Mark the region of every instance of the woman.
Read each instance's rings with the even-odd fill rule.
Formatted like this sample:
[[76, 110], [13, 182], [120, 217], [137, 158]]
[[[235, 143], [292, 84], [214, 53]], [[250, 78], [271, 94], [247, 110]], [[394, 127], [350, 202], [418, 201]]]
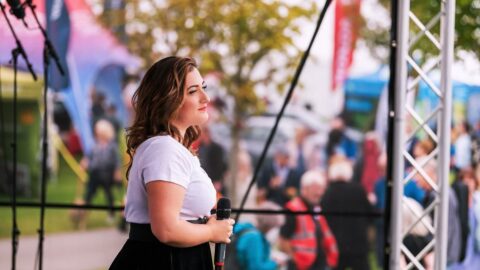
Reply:
[[215, 203], [215, 190], [211, 181], [201, 167], [198, 159], [193, 153], [191, 145], [198, 137], [200, 132], [198, 125], [205, 123], [208, 119], [207, 108], [209, 98], [205, 91], [206, 87], [193, 58], [167, 57], [155, 63], [146, 73], [132, 100], [136, 116], [132, 126], [127, 131], [127, 152], [131, 158], [127, 171], [129, 182], [127, 192], [127, 202], [125, 210], [126, 220], [131, 223], [129, 238], [124, 246], [111, 265], [110, 269], [213, 269], [209, 242], [222, 243], [229, 243], [234, 221], [230, 219], [226, 220], [217, 220], [209, 215]]

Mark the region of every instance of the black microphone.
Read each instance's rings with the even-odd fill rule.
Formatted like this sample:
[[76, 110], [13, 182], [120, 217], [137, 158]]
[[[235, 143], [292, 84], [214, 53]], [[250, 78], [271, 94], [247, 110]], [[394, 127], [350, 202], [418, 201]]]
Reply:
[[[217, 204], [217, 208], [216, 215], [217, 220], [223, 220], [228, 219], [230, 218], [231, 210], [231, 204], [229, 199], [227, 198], [220, 198]], [[224, 243], [219, 243], [215, 244], [215, 256], [214, 258], [215, 270], [221, 270], [224, 264], [225, 258], [226, 244]]]
[[25, 12], [24, 7], [21, 3], [20, 0], [7, 0], [7, 2], [10, 7], [10, 13], [12, 14], [19, 19], [23, 19], [25, 16]]

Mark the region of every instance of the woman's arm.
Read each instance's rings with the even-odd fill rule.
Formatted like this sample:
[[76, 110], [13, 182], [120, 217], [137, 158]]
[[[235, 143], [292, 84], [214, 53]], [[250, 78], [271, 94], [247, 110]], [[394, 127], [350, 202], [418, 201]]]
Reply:
[[146, 184], [149, 213], [152, 232], [160, 242], [176, 247], [192, 247], [207, 242], [215, 242], [230, 243], [229, 237], [233, 228], [233, 220], [216, 220], [214, 216], [205, 224], [193, 224], [178, 218], [183, 202], [185, 194], [185, 189], [181, 186], [170, 182], [162, 181], [152, 181]]

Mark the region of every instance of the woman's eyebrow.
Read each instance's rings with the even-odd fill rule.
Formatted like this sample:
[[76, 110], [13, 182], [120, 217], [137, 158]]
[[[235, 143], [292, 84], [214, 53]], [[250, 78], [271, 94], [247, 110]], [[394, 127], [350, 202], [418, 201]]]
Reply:
[[[195, 84], [190, 86], [186, 89], [189, 90], [191, 88], [192, 88], [196, 87], [194, 88], [201, 87], [197, 84]], [[204, 80], [202, 83], [202, 86], [206, 84]]]

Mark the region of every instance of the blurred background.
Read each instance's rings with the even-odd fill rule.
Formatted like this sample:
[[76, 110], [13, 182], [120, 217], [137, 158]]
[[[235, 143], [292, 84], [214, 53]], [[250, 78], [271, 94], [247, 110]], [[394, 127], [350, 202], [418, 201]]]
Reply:
[[[145, 70], [158, 59], [171, 55], [192, 56], [199, 62], [200, 70], [208, 86], [210, 120], [202, 129], [202, 136], [197, 143], [199, 159], [214, 183], [219, 196], [228, 196], [236, 209], [244, 195], [295, 71], [313, 33], [317, 18], [326, 1], [294, 0], [232, 1], [224, 0], [34, 0], [35, 9], [53, 44], [66, 71], [66, 76], [61, 76], [53, 63], [47, 92], [49, 132], [47, 202], [83, 205], [123, 206], [126, 187], [125, 171], [127, 162], [125, 132], [133, 118], [131, 98]], [[348, 182], [362, 187], [353, 195], [369, 202], [366, 210], [383, 210], [386, 147], [387, 117], [387, 88], [389, 77], [390, 2], [383, 0], [333, 1], [327, 13], [292, 98], [281, 121], [256, 183], [247, 200], [246, 208], [256, 208], [265, 201], [272, 201], [281, 207], [300, 194], [300, 178], [308, 170], [320, 170], [327, 173], [333, 164], [347, 161], [344, 169], [351, 172]], [[452, 181], [463, 181], [469, 188], [467, 209], [479, 208], [472, 198], [479, 185], [480, 135], [480, 1], [458, 1], [456, 5], [455, 44], [455, 61], [453, 65]], [[120, 211], [65, 209], [46, 209], [46, 234], [45, 269], [68, 269], [75, 261], [76, 269], [106, 269], [127, 238], [128, 227]], [[23, 20], [8, 16], [40, 80], [33, 81], [23, 60], [19, 58], [17, 130], [18, 145], [17, 194], [19, 202], [40, 202], [43, 101], [43, 38], [29, 9]], [[4, 17], [0, 16], [0, 82], [1, 89], [0, 201], [10, 203], [12, 192], [12, 155], [11, 144], [13, 137], [13, 72], [11, 58], [15, 42]], [[88, 189], [89, 181], [86, 162], [100, 140], [115, 144], [118, 171], [111, 182], [102, 184], [95, 190]], [[21, 234], [17, 269], [32, 269], [35, 264], [39, 208], [18, 208], [18, 223]], [[375, 219], [365, 217], [365, 241], [355, 244], [361, 252], [353, 252], [351, 256], [365, 257], [370, 269], [381, 269], [382, 262], [379, 236], [384, 226]], [[10, 269], [12, 214], [9, 207], [0, 207], [0, 269]], [[423, 115], [428, 115], [438, 102], [438, 97], [430, 91], [426, 82], [422, 81], [406, 101]], [[414, 60], [422, 67], [435, 61], [436, 48], [421, 40], [411, 49]], [[429, 154], [435, 147], [425, 132], [419, 132], [410, 143], [414, 159]], [[411, 1], [412, 8], [425, 22], [441, 8], [436, 1]], [[281, 249], [276, 241], [280, 223], [268, 238], [274, 256], [281, 257]], [[438, 66], [434, 64], [428, 75], [435, 84], [439, 84]], [[256, 216], [244, 215], [242, 221], [257, 225]], [[407, 119], [409, 128], [416, 129], [416, 121]], [[355, 201], [346, 200], [346, 207], [355, 207]], [[272, 191], [272, 180], [282, 183]], [[335, 234], [342, 234], [342, 228], [332, 228]], [[467, 158], [466, 165], [454, 162]], [[423, 196], [416, 201], [422, 208]], [[416, 188], [423, 190], [419, 178]], [[416, 76], [414, 69], [409, 71], [409, 76]], [[276, 267], [285, 269], [286, 265], [279, 263]], [[411, 31], [421, 31], [412, 24]], [[335, 179], [330, 179], [326, 193]], [[431, 32], [438, 33], [439, 27], [434, 27]], [[468, 215], [461, 221], [468, 224]]]

